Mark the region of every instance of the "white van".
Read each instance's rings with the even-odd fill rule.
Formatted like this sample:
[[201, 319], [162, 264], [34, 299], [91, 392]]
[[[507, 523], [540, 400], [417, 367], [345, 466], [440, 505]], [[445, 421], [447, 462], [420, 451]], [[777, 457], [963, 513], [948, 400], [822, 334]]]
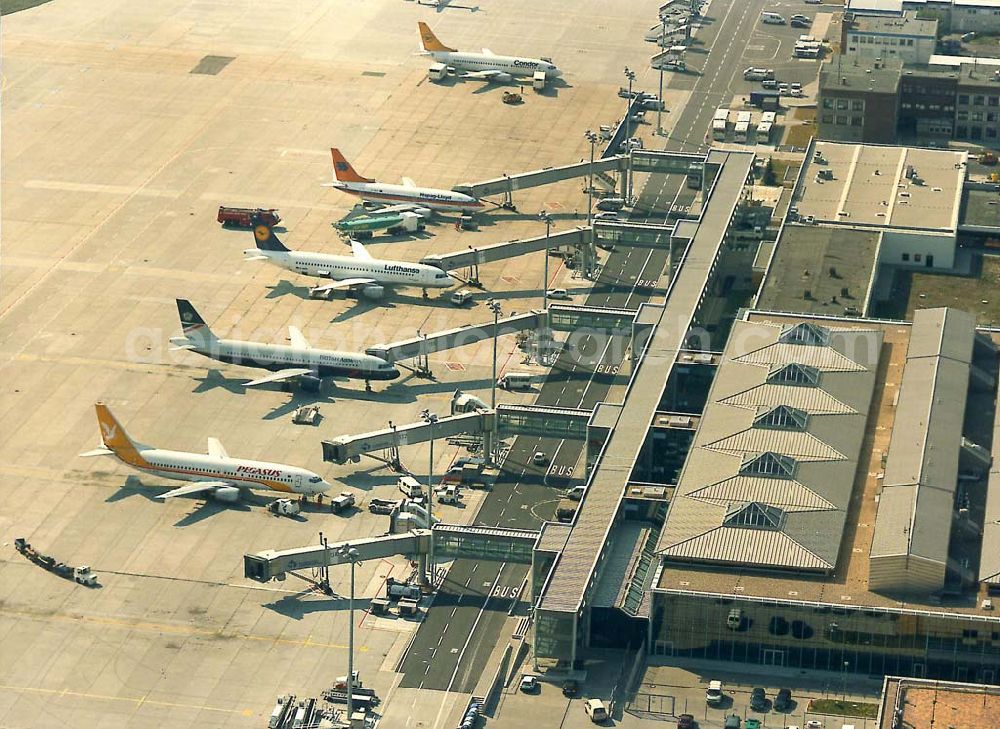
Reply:
[[450, 298], [450, 304], [461, 307], [473, 300], [472, 299], [472, 292], [466, 289], [462, 289], [452, 294]]
[[785, 24], [785, 18], [778, 13], [768, 12], [761, 12], [761, 21], [766, 24]]
[[706, 703], [709, 705], [718, 705], [722, 703], [723, 697], [723, 693], [722, 682], [717, 680], [710, 680], [706, 695]]
[[526, 390], [531, 389], [533, 376], [529, 373], [510, 372], [505, 374], [498, 379], [497, 384], [500, 387], [507, 390]]
[[399, 491], [409, 498], [416, 498], [423, 495], [423, 485], [415, 478], [411, 476], [400, 476], [397, 483]]
[[596, 699], [588, 699], [584, 704], [585, 712], [593, 723], [600, 723], [606, 721], [609, 717], [608, 711], [603, 701]]

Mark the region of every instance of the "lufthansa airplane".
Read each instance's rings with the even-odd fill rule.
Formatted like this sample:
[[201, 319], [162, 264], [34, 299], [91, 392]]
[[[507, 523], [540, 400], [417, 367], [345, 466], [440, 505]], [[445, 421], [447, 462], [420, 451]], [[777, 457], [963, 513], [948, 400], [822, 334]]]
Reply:
[[437, 62], [462, 72], [461, 78], [485, 80], [491, 82], [506, 83], [519, 76], [533, 76], [536, 71], [544, 72], [548, 80], [562, 76], [562, 72], [550, 59], [507, 56], [498, 55], [485, 48], [480, 53], [459, 51], [443, 45], [425, 22], [417, 22], [423, 51]]
[[228, 339], [219, 339], [188, 300], [176, 299], [183, 336], [169, 339], [175, 348], [189, 350], [221, 362], [268, 370], [272, 373], [245, 383], [246, 387], [286, 380], [297, 380], [306, 389], [318, 390], [322, 377], [344, 377], [364, 380], [369, 390], [371, 380], [391, 380], [400, 377], [399, 370], [381, 358], [361, 353], [319, 349], [311, 347], [297, 327], [289, 326], [290, 345], [279, 345]]
[[418, 210], [422, 208], [445, 211], [474, 211], [484, 207], [483, 203], [468, 195], [450, 190], [421, 187], [416, 186], [412, 179], [404, 177], [401, 185], [383, 183], [361, 176], [346, 159], [339, 149], [331, 148], [334, 173], [337, 182], [323, 184], [359, 197], [363, 200], [392, 206], [392, 210]]
[[428, 288], [448, 288], [456, 282], [448, 273], [434, 266], [424, 264], [378, 259], [371, 256], [362, 244], [351, 239], [352, 256], [318, 253], [291, 251], [281, 243], [269, 225], [256, 216], [253, 219], [253, 231], [256, 248], [243, 251], [248, 260], [265, 260], [273, 264], [304, 275], [332, 279], [333, 283], [322, 285], [311, 289], [315, 294], [340, 289], [350, 289], [359, 291], [368, 298], [379, 299], [384, 295], [384, 287], [404, 286], [422, 288], [425, 295]]
[[228, 455], [219, 440], [208, 437], [208, 453], [204, 454], [157, 449], [132, 440], [105, 404], [99, 402], [95, 405], [103, 446], [80, 455], [86, 457], [112, 455], [125, 464], [142, 472], [165, 478], [193, 482], [155, 497], [161, 499], [191, 494], [205, 493], [221, 501], [236, 502], [244, 489], [267, 490], [308, 495], [324, 493], [332, 486], [312, 471], [289, 465], [233, 458]]

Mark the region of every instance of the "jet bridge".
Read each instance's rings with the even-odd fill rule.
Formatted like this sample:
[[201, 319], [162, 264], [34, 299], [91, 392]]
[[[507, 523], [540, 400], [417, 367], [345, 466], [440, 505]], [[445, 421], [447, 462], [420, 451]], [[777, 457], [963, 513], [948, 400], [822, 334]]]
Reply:
[[475, 183], [464, 184], [453, 187], [453, 191], [479, 198], [503, 194], [508, 200], [514, 191], [551, 184], [571, 179], [590, 176], [591, 172], [597, 173], [620, 172], [620, 180], [625, 180], [627, 168], [627, 157], [623, 155], [614, 155], [595, 159], [592, 164], [587, 161], [510, 175], [504, 175], [500, 177]]
[[[403, 445], [417, 444], [464, 434], [482, 434], [488, 437], [493, 429], [493, 417], [491, 412], [473, 412], [441, 417], [433, 425], [422, 421], [401, 425], [393, 425], [388, 428], [358, 435], [344, 435], [329, 441], [322, 440], [323, 460], [343, 465], [350, 461], [358, 462], [361, 456], [378, 451], [391, 450]], [[492, 452], [485, 443], [484, 452]]]
[[300, 570], [322, 570], [349, 562], [340, 552], [344, 546], [357, 550], [356, 560], [365, 561], [399, 555], [424, 557], [429, 554], [432, 540], [436, 557], [442, 559], [472, 558], [477, 560], [526, 564], [530, 564], [533, 550], [539, 535], [538, 531], [495, 527], [454, 525], [438, 523], [431, 530], [420, 529], [401, 534], [382, 536], [324, 545], [320, 544], [280, 551], [270, 550], [244, 555], [244, 575], [248, 579], [264, 583], [274, 579], [283, 580], [287, 574]]
[[522, 255], [548, 249], [555, 249], [565, 246], [572, 246], [583, 254], [581, 263], [585, 273], [593, 269], [595, 260], [595, 254], [589, 244], [588, 226], [580, 226], [573, 229], [522, 240], [507, 241], [479, 248], [473, 247], [445, 254], [430, 254], [421, 259], [422, 264], [436, 266], [447, 272], [463, 268], [473, 268], [483, 264], [518, 257]]
[[631, 328], [636, 316], [635, 310], [604, 307], [592, 307], [568, 304], [551, 304], [547, 311], [536, 310], [499, 319], [496, 323], [489, 321], [410, 338], [387, 344], [374, 345], [365, 350], [367, 354], [379, 357], [389, 362], [398, 362], [489, 340], [495, 336], [503, 336], [529, 330], [548, 330], [562, 332], [572, 332], [581, 328], [604, 331], [610, 334], [628, 332]]

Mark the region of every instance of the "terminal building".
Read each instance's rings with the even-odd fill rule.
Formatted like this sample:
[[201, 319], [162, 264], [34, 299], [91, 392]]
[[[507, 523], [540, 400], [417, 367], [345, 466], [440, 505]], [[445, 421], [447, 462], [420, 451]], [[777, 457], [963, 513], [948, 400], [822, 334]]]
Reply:
[[[608, 438], [594, 449], [585, 495], [571, 524], [545, 524], [533, 553], [534, 649], [539, 668], [570, 668], [595, 647], [641, 646], [653, 660], [682, 657], [843, 672], [994, 682], [1000, 659], [1000, 619], [991, 602], [1000, 588], [1000, 529], [988, 521], [1000, 508], [1000, 468], [994, 470], [990, 453], [995, 441], [998, 350], [991, 333], [977, 330], [972, 316], [952, 308], [919, 311], [912, 322], [873, 319], [866, 309], [881, 270], [901, 266], [949, 270], [953, 265], [964, 197], [965, 155], [946, 151], [820, 143], [810, 149], [776, 244], [762, 245], [757, 257], [761, 286], [752, 308], [736, 311], [721, 340], [703, 334], [704, 311], [727, 305], [721, 276], [737, 247], [728, 229], [746, 176], [731, 157], [709, 191], [701, 222], [679, 221], [672, 236], [682, 261], [661, 314], [643, 347], [623, 404], [598, 407]], [[686, 426], [667, 433], [657, 423], [686, 419]], [[649, 468], [662, 459], [675, 467]]]

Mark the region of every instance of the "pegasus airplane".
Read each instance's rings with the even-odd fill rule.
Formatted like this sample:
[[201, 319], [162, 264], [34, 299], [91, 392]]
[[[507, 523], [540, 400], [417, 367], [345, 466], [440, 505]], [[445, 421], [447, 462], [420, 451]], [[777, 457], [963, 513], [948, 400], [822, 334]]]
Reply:
[[244, 254], [248, 260], [265, 260], [273, 264], [307, 276], [333, 279], [333, 283], [318, 286], [312, 289], [313, 294], [320, 294], [339, 289], [355, 290], [372, 299], [381, 299], [386, 286], [405, 286], [422, 288], [425, 296], [428, 288], [448, 288], [456, 282], [449, 274], [434, 266], [423, 264], [373, 258], [361, 243], [351, 240], [353, 256], [292, 251], [283, 245], [269, 225], [254, 215], [252, 228], [257, 248], [245, 250]]
[[459, 77], [467, 79], [479, 79], [491, 82], [506, 83], [519, 76], [532, 76], [539, 71], [544, 72], [546, 79], [553, 79], [562, 76], [562, 72], [549, 58], [534, 58], [497, 55], [487, 48], [483, 49], [481, 53], [467, 52], [460, 52], [441, 43], [425, 22], [417, 22], [423, 51], [437, 62], [457, 71], [464, 71]]
[[267, 490], [308, 495], [318, 494], [329, 490], [332, 486], [312, 471], [289, 465], [233, 458], [228, 455], [219, 440], [208, 437], [208, 454], [203, 454], [159, 449], [136, 442], [130, 438], [105, 404], [98, 402], [95, 407], [102, 438], [102, 447], [80, 454], [85, 457], [112, 455], [125, 464], [139, 471], [164, 478], [193, 482], [155, 497], [163, 499], [192, 494], [206, 494], [225, 502], [237, 502], [242, 489]]
[[399, 370], [381, 358], [366, 354], [312, 348], [297, 327], [289, 326], [290, 345], [278, 345], [217, 338], [189, 301], [178, 299], [176, 303], [181, 322], [183, 336], [169, 339], [176, 349], [189, 350], [218, 361], [272, 371], [268, 375], [246, 382], [244, 386], [251, 387], [271, 382], [296, 380], [306, 389], [318, 390], [322, 378], [339, 376], [351, 379], [364, 379], [368, 390], [371, 380], [391, 380], [400, 377]]
[[483, 203], [468, 195], [450, 190], [421, 187], [416, 186], [412, 179], [404, 177], [401, 185], [383, 183], [361, 176], [337, 148], [331, 148], [334, 172], [336, 181], [325, 185], [359, 197], [363, 200], [392, 206], [392, 210], [410, 210], [417, 211], [421, 208], [444, 211], [474, 211], [484, 207]]

